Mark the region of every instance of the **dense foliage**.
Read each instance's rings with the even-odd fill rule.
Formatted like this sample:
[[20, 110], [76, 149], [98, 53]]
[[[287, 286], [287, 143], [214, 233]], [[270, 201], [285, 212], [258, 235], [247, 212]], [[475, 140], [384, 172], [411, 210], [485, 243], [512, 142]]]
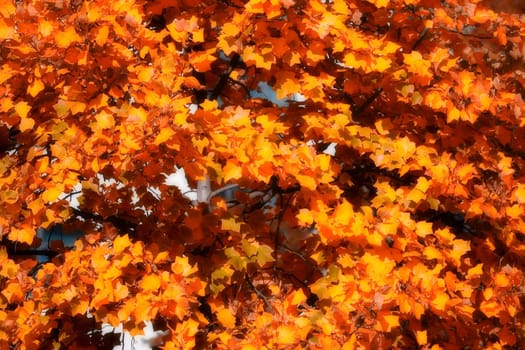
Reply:
[[[92, 0], [0, 1], [0, 349], [109, 348], [115, 339], [100, 332], [102, 323], [121, 324], [134, 335], [140, 333], [145, 319], [170, 332], [163, 340], [166, 349], [217, 348], [403, 349], [428, 348], [436, 349], [525, 348], [524, 270], [525, 244], [525, 27], [519, 1], [442, 0]], [[213, 191], [231, 183], [240, 186], [232, 202], [217, 196], [196, 204], [164, 181], [177, 167], [183, 167], [193, 188], [207, 176]], [[68, 248], [58, 238], [36, 238], [37, 228], [51, 230], [59, 226], [64, 234], [81, 231], [86, 234]], [[41, 264], [34, 257], [36, 248], [49, 259]], [[73, 207], [70, 199], [78, 197], [79, 207]], [[263, 96], [275, 92], [277, 100]]]

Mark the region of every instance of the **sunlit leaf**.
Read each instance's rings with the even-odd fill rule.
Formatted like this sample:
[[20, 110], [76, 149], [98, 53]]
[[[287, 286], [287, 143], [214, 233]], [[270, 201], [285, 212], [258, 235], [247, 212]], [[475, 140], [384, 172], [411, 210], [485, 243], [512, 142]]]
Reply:
[[31, 244], [35, 236], [35, 233], [33, 227], [29, 227], [23, 226], [20, 228], [12, 227], [7, 237], [8, 237], [9, 240], [16, 242]]
[[428, 343], [428, 338], [427, 331], [425, 330], [423, 331], [415, 331], [415, 334], [418, 345], [422, 346]]
[[127, 234], [124, 234], [126, 235], [116, 237], [113, 243], [113, 250], [115, 254], [119, 254], [125, 250], [127, 248], [131, 246], [131, 242]]
[[141, 287], [143, 291], [149, 292], [153, 292], [157, 291], [160, 287], [161, 283], [160, 277], [156, 275], [150, 275], [152, 274], [144, 276], [144, 277], [141, 282]]
[[77, 33], [74, 27], [70, 26], [68, 26], [65, 30], [65, 31], [57, 33], [54, 38], [57, 46], [60, 48], [66, 48], [72, 45], [77, 42], [81, 41], [82, 39]]
[[236, 323], [235, 317], [229, 309], [224, 308], [219, 310], [216, 313], [218, 321], [225, 327], [228, 328], [234, 328]]

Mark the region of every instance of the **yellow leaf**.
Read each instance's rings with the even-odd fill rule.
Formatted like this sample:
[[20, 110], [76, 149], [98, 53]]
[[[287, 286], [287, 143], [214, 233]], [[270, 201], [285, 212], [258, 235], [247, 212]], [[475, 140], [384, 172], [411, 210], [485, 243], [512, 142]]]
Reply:
[[293, 305], [299, 305], [304, 303], [307, 299], [307, 298], [302, 289], [300, 289], [298, 290], [293, 292], [292, 291], [290, 304]]
[[71, 312], [73, 316], [78, 315], [84, 315], [87, 311], [89, 306], [89, 302], [88, 300], [76, 298], [76, 299], [70, 302], [69, 303], [69, 304], [71, 308]]
[[228, 328], [234, 328], [236, 323], [235, 317], [233, 316], [231, 311], [229, 309], [223, 308], [225, 309], [221, 309], [216, 312], [218, 321], [225, 327]]
[[45, 37], [49, 36], [53, 31], [54, 30], [54, 26], [52, 22], [41, 19], [38, 21], [39, 27], [39, 31], [42, 36]]
[[98, 114], [95, 117], [96, 122], [94, 124], [95, 129], [113, 129], [115, 124], [115, 121], [112, 115], [106, 112], [102, 112]]
[[226, 164], [223, 168], [223, 173], [224, 181], [236, 180], [242, 177], [242, 168], [237, 162], [237, 161], [229, 159]]
[[106, 270], [103, 274], [103, 278], [107, 280], [113, 280], [121, 275], [121, 273], [120, 269], [115, 266], [111, 266], [110, 268]]
[[8, 239], [15, 242], [19, 242], [24, 243], [31, 244], [35, 235], [35, 230], [31, 227], [26, 227], [18, 228], [12, 227], [10, 232], [8, 236]]
[[62, 192], [63, 194], [63, 188], [61, 188], [57, 186], [58, 187], [55, 187], [49, 188], [44, 191], [42, 195], [42, 199], [46, 202], [53, 202], [59, 197]]
[[494, 289], [489, 287], [484, 290], [483, 291], [483, 295], [485, 300], [487, 301], [491, 299], [493, 297], [494, 293]]
[[158, 145], [165, 142], [169, 139], [175, 134], [175, 131], [169, 127], [163, 127], [160, 132], [156, 137], [154, 141], [154, 144]]
[[15, 110], [18, 115], [23, 119], [27, 117], [28, 114], [31, 109], [31, 107], [27, 102], [23, 101], [18, 103], [15, 105]]
[[432, 224], [431, 222], [421, 221], [416, 223], [416, 234], [420, 237], [425, 237], [433, 233]]
[[458, 108], [454, 107], [450, 109], [449, 109], [447, 113], [447, 123], [452, 123], [450, 122], [456, 121], [460, 119], [461, 113]]
[[450, 255], [454, 261], [457, 267], [461, 264], [461, 259], [460, 261], [461, 256], [462, 256], [469, 251], [470, 251], [470, 244], [468, 241], [459, 239], [455, 239], [453, 242], [453, 247], [451, 250]]
[[171, 23], [166, 25], [166, 30], [167, 28], [170, 35], [175, 42], [185, 42], [187, 35], [189, 34], [178, 25], [178, 21], [174, 21]]
[[434, 247], [428, 246], [423, 250], [423, 256], [424, 254], [425, 258], [430, 260], [435, 259], [441, 259], [442, 257], [442, 256], [439, 250]]
[[445, 292], [441, 292], [437, 294], [431, 302], [431, 303], [436, 309], [441, 311], [445, 311], [447, 304], [450, 298]]
[[16, 203], [19, 199], [19, 192], [15, 190], [3, 190], [5, 191], [0, 191], [0, 198], [1, 202], [5, 203], [10, 204]]
[[416, 187], [409, 192], [406, 198], [407, 200], [412, 201], [417, 204], [420, 200], [426, 198], [426, 193], [428, 189], [430, 186], [430, 181], [429, 181], [424, 177], [420, 177], [417, 182]]
[[510, 282], [506, 274], [500, 272], [499, 274], [498, 272], [494, 278], [494, 285], [498, 287], [508, 287], [510, 284]]
[[374, 255], [367, 252], [362, 256], [361, 261], [366, 267], [366, 272], [370, 279], [378, 283], [385, 283], [385, 279], [389, 276], [391, 272], [395, 267], [396, 263], [392, 260]]
[[345, 199], [343, 199], [343, 202], [336, 207], [333, 216], [334, 221], [343, 225], [348, 225], [352, 219], [354, 215], [352, 204], [351, 204]]
[[296, 338], [297, 333], [295, 328], [289, 325], [284, 324], [279, 326], [276, 331], [277, 335], [277, 337], [276, 342], [281, 345], [291, 345], [297, 342], [297, 336]]
[[24, 296], [24, 292], [23, 292], [21, 287], [20, 284], [16, 283], [17, 282], [14, 282], [7, 284], [7, 286], [3, 288], [1, 292], [5, 297], [9, 303], [16, 303], [22, 301]]
[[460, 71], [458, 74], [458, 80], [461, 90], [462, 94], [465, 96], [469, 96], [471, 88], [475, 79], [476, 78], [474, 73], [469, 71]]
[[391, 129], [392, 130], [395, 128], [393, 124], [390, 119], [380, 119], [375, 122], [375, 126], [377, 130], [380, 135], [385, 136], [389, 134]]
[[380, 312], [378, 316], [377, 317], [377, 328], [385, 332], [389, 332], [394, 328], [399, 327], [399, 316], [395, 315], [392, 315], [385, 312]]
[[240, 33], [240, 29], [239, 26], [238, 26], [233, 23], [227, 22], [222, 26], [221, 31], [221, 33], [227, 36], [233, 37], [238, 35]]
[[514, 205], [510, 207], [507, 207], [506, 210], [506, 215], [511, 218], [515, 219], [519, 218], [522, 214], [523, 212], [522, 208], [518, 205]]
[[476, 266], [469, 269], [466, 276], [466, 279], [469, 280], [474, 277], [481, 276], [483, 273], [483, 264], [481, 263], [479, 264], [476, 265]]
[[436, 110], [440, 110], [446, 107], [446, 102], [443, 98], [443, 94], [437, 91], [429, 91], [426, 95], [424, 101], [425, 104]]
[[76, 101], [68, 101], [66, 102], [70, 110], [73, 115], [79, 113], [81, 113], [85, 111], [87, 105], [85, 103]]
[[258, 265], [261, 267], [265, 266], [267, 263], [275, 261], [275, 258], [272, 256], [273, 250], [270, 246], [266, 245], [260, 245], [257, 250], [256, 254], [255, 259]]
[[480, 305], [480, 310], [488, 317], [499, 317], [499, 315], [502, 310], [502, 308], [500, 304], [495, 300], [490, 300], [488, 301], [482, 301]]
[[27, 92], [33, 97], [34, 97], [45, 88], [45, 86], [41, 80], [42, 79], [35, 79], [33, 83], [29, 86], [28, 85]]
[[116, 255], [121, 253], [122, 252], [131, 245], [131, 240], [130, 242], [129, 237], [126, 233], [125, 235], [116, 237], [113, 243], [113, 250]]
[[82, 39], [76, 32], [74, 27], [70, 26], [63, 32], [60, 32], [55, 35], [55, 39], [56, 45], [60, 48], [66, 48], [70, 46], [74, 43], [82, 40]]
[[512, 200], [520, 204], [525, 203], [525, 185], [521, 184], [518, 184], [516, 189], [512, 192], [512, 197], [511, 195]]
[[416, 338], [417, 342], [419, 345], [423, 345], [427, 344], [428, 340], [427, 339], [427, 332], [426, 330], [424, 331], [415, 331]]
[[235, 218], [231, 218], [229, 219], [222, 219], [221, 224], [221, 229], [227, 231], [240, 232], [240, 223], [236, 222]]
[[145, 276], [144, 277], [141, 282], [141, 286], [142, 290], [149, 292], [153, 292], [157, 291], [160, 287], [161, 283], [160, 277], [157, 275], [155, 275], [150, 274]]
[[407, 68], [407, 71], [419, 76], [427, 78], [421, 82], [425, 82], [432, 77], [432, 73], [430, 71], [431, 64], [428, 60], [424, 59], [419, 51], [414, 50], [407, 54], [403, 54], [405, 64]]
[[313, 191], [315, 190], [317, 186], [316, 182], [314, 178], [310, 176], [307, 176], [298, 174], [294, 176], [296, 177], [296, 178], [299, 183], [299, 185]]
[[320, 154], [322, 155], [318, 155], [317, 160], [318, 158], [319, 165], [319, 169], [324, 172], [328, 171], [330, 163], [330, 159], [331, 159], [330, 155], [326, 154]]
[[105, 25], [101, 25], [103, 26], [99, 27], [99, 30], [95, 39], [96, 42], [98, 46], [104, 46], [108, 38], [109, 31], [109, 27]]
[[313, 216], [309, 210], [307, 209], [300, 209], [298, 215], [297, 213], [296, 217], [298, 221], [298, 224], [304, 226], [308, 226], [312, 224], [314, 220], [313, 217]]
[[165, 251], [158, 253], [155, 258], [154, 261], [155, 264], [159, 264], [164, 263], [169, 260], [169, 252]]
[[151, 80], [155, 72], [155, 69], [152, 67], [145, 67], [143, 68], [139, 69], [137, 77], [139, 81], [145, 83], [149, 83]]
[[[4, 40], [12, 38], [16, 32], [13, 25], [10, 22], [9, 24], [5, 22], [3, 18], [0, 18], [0, 37]], [[4, 4], [1, 5], [4, 6]]]
[[242, 346], [241, 350], [257, 350], [258, 348], [253, 345], [242, 345]]

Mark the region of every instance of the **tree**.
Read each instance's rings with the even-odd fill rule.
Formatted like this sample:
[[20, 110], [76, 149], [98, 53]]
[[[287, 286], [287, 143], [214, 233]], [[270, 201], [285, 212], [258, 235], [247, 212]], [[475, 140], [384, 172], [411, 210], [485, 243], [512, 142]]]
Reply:
[[[140, 333], [143, 321], [152, 320], [157, 328], [170, 330], [164, 340], [166, 349], [215, 348], [343, 348], [398, 349], [524, 348], [525, 175], [524, 30], [518, 2], [499, 1], [497, 5], [477, 0], [294, 0], [60, 1], [3, 1], [0, 10], [0, 238], [0, 347], [18, 349], [109, 348], [114, 340], [99, 333], [101, 323], [121, 324], [133, 334]], [[177, 167], [183, 167], [193, 188], [208, 176], [212, 190], [235, 184], [235, 199], [227, 202], [218, 195], [196, 205], [164, 180]], [[63, 232], [85, 232], [70, 249], [58, 239], [48, 241], [48, 262], [39, 263], [31, 255], [42, 242], [34, 236], [38, 229], [52, 230], [56, 226]], [[283, 103], [277, 104], [260, 96], [261, 83], [270, 86]], [[72, 207], [70, 198], [79, 196], [79, 207]]]

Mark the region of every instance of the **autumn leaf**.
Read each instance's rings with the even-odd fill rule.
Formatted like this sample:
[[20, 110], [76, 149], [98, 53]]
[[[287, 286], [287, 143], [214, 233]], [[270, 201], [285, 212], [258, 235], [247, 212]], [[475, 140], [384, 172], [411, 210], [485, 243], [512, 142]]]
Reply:
[[159, 276], [153, 275], [147, 275], [142, 279], [141, 283], [141, 287], [143, 291], [148, 292], [153, 292], [157, 291], [160, 287], [161, 283]]
[[104, 46], [104, 45], [107, 41], [109, 33], [109, 27], [107, 26], [102, 26], [98, 32], [96, 37], [95, 40], [98, 46]]
[[236, 322], [235, 318], [230, 309], [221, 309], [216, 312], [217, 318], [222, 325], [227, 328], [234, 328], [236, 323]]
[[154, 143], [158, 145], [165, 142], [172, 137], [175, 133], [172, 128], [166, 127], [164, 127], [156, 137]]
[[127, 248], [131, 246], [131, 242], [127, 234], [125, 235], [116, 237], [113, 243], [113, 250], [115, 254], [119, 254], [121, 253]]
[[416, 331], [415, 334], [417, 342], [420, 345], [424, 345], [428, 343], [428, 338], [427, 331]]
[[58, 34], [54, 37], [57, 47], [62, 48], [66, 48], [72, 45], [76, 42], [78, 42], [82, 40], [82, 39], [77, 33], [74, 27], [70, 26], [68, 26], [64, 31], [57, 33]]
[[8, 235], [8, 239], [17, 242], [30, 244], [32, 243], [35, 236], [34, 228], [26, 226], [26, 227], [17, 228], [13, 227], [10, 231]]

